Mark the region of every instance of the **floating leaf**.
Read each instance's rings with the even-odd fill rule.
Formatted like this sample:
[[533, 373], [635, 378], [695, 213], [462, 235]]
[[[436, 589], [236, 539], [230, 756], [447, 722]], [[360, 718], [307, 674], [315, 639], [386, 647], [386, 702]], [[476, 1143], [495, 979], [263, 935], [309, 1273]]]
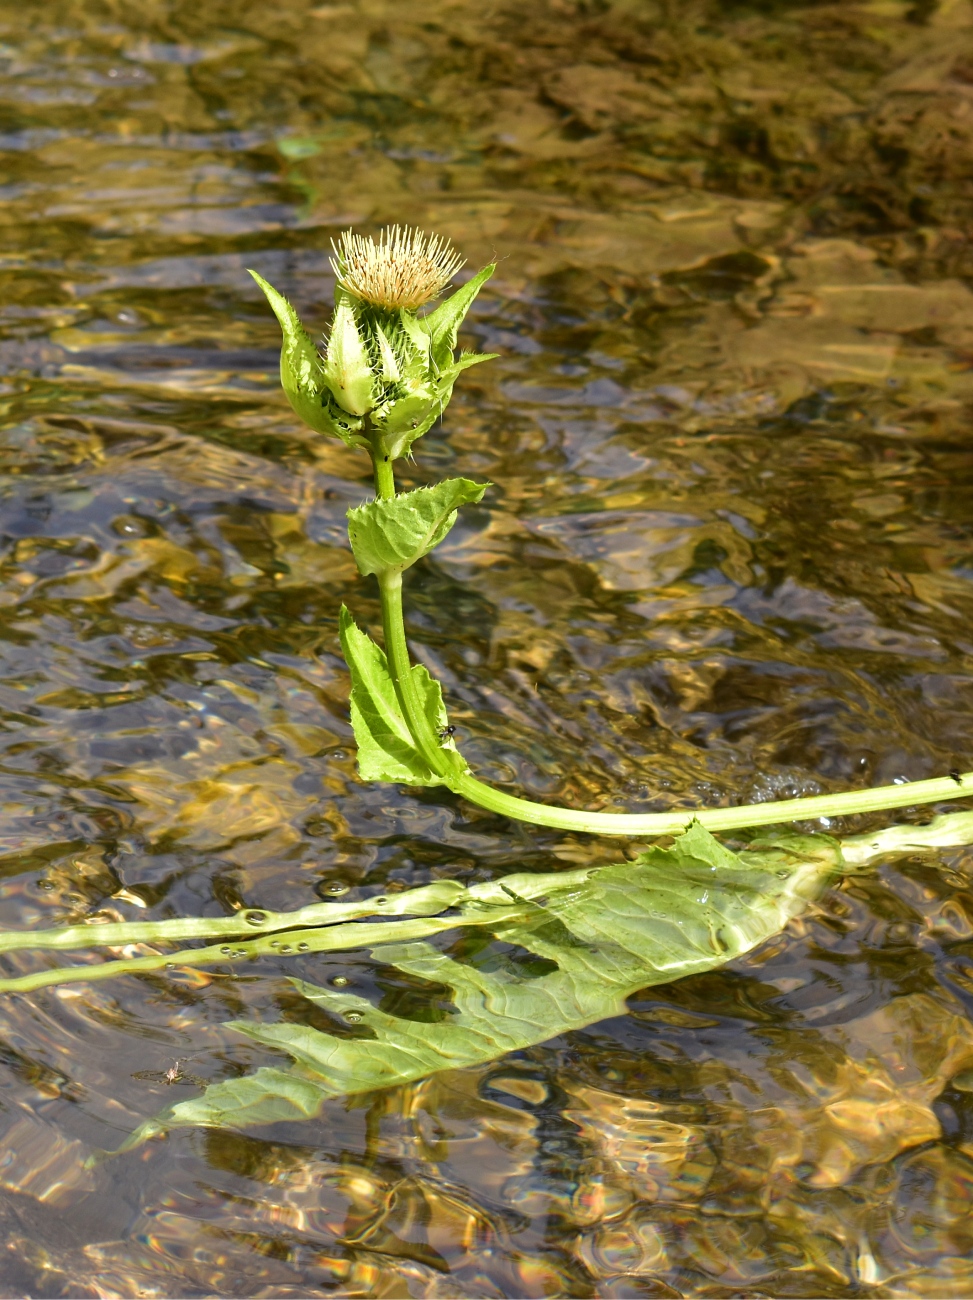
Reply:
[[[419, 1022], [382, 1011], [363, 997], [294, 980], [295, 987], [314, 1004], [358, 1027], [359, 1037], [337, 1036], [300, 1024], [233, 1021], [228, 1026], [257, 1042], [287, 1051], [297, 1063], [293, 1072], [269, 1069], [212, 1086], [200, 1097], [177, 1104], [140, 1128], [125, 1147], [176, 1125], [226, 1127], [315, 1114], [324, 1100], [417, 1080], [437, 1071], [481, 1063], [625, 1011], [625, 998], [639, 989], [717, 967], [748, 952], [778, 931], [823, 889], [842, 864], [839, 845], [826, 836], [788, 835], [756, 843], [747, 851], [734, 855], [696, 823], [668, 849], [652, 849], [631, 863], [541, 876], [521, 873], [471, 887], [454, 899], [455, 914], [437, 922], [405, 920], [379, 923], [381, 940], [400, 927], [404, 942], [370, 944], [368, 924], [359, 924], [362, 945], [379, 961], [411, 976], [446, 985], [452, 993], [453, 1012], [439, 1023]], [[461, 929], [473, 925], [505, 946], [493, 962], [464, 960], [413, 937], [421, 925]], [[510, 945], [527, 952], [535, 962], [502, 964]]]
[[444, 480], [432, 487], [423, 487], [390, 499], [377, 499], [348, 511], [350, 540], [360, 572], [365, 575], [388, 571], [403, 571], [441, 542], [455, 522], [455, 512], [461, 505], [480, 501], [489, 484], [478, 484], [464, 478]]

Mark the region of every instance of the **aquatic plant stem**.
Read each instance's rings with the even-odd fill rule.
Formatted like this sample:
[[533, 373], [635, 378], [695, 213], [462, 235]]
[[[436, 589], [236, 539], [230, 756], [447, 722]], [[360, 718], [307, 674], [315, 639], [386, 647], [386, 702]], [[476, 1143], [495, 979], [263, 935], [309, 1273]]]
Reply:
[[956, 778], [951, 777], [817, 796], [713, 809], [679, 809], [663, 813], [632, 814], [579, 811], [539, 804], [499, 792], [470, 775], [447, 780], [449, 787], [477, 805], [512, 818], [559, 829], [634, 837], [681, 833], [695, 820], [710, 831], [729, 831], [761, 826], [887, 810], [973, 796], [973, 771]]
[[[579, 832], [635, 837], [680, 833], [695, 819], [710, 831], [729, 831], [801, 820], [828, 818], [893, 809], [973, 796], [973, 772], [922, 781], [826, 795], [714, 809], [679, 809], [663, 813], [623, 813], [577, 810], [540, 804], [498, 791], [467, 772], [458, 774], [426, 713], [415, 683], [406, 639], [402, 601], [402, 572], [389, 571], [379, 576], [386, 658], [401, 707], [416, 744], [426, 762], [451, 790], [489, 811], [537, 825]], [[395, 495], [394, 475], [391, 462], [383, 456], [375, 439], [372, 452], [376, 496], [387, 500]]]
[[[427, 938], [458, 926], [487, 925], [514, 919], [535, 899], [542, 906], [556, 879], [558, 889], [583, 889], [596, 872], [583, 868], [551, 876], [546, 874], [522, 874], [465, 888], [456, 881], [440, 881], [391, 896], [380, 896], [344, 904], [314, 904], [288, 913], [243, 909], [233, 917], [176, 918], [160, 921], [85, 924], [40, 931], [0, 931], [0, 950], [66, 950], [135, 944], [171, 944], [185, 939], [218, 938], [219, 942], [200, 948], [142, 954], [104, 963], [50, 968], [18, 976], [0, 977], [0, 993], [29, 991], [48, 986], [199, 965], [231, 965], [246, 974], [241, 959], [340, 951], [383, 943]], [[973, 843], [973, 810], [941, 815], [924, 826], [899, 825], [837, 842], [821, 836], [822, 851], [830, 844], [837, 854], [836, 869], [859, 868], [887, 857]], [[774, 852], [770, 843], [754, 846]], [[252, 935], [255, 924], [263, 933]]]
[[[20, 976], [0, 978], [0, 993], [25, 992], [66, 983], [99, 981], [125, 974], [143, 974], [161, 970], [171, 971], [180, 967], [206, 965], [232, 965], [234, 975], [248, 973], [240, 965], [242, 960], [313, 953], [346, 951], [390, 940], [398, 942], [425, 939], [456, 928], [458, 920], [452, 916], [445, 918], [414, 918], [364, 927], [354, 923], [287, 931], [285, 944], [268, 936], [166, 953], [155, 953], [105, 962], [66, 967], [58, 966]], [[517, 918], [524, 910], [512, 906], [479, 916], [464, 917], [463, 926], [483, 926]]]
[[[432, 771], [441, 776], [450, 771], [448, 759], [426, 717], [414, 680], [405, 633], [402, 599], [402, 571], [389, 571], [378, 575], [381, 599], [386, 656], [398, 699], [419, 750]], [[383, 454], [377, 436], [372, 433], [372, 457], [376, 495], [377, 499], [389, 499], [395, 496], [394, 472], [390, 458]]]
[[383, 626], [386, 654], [397, 695], [417, 747], [431, 770], [451, 786], [457, 774], [450, 763], [449, 752], [442, 747], [437, 735], [428, 720], [415, 683], [405, 635], [402, 602], [402, 573], [395, 572], [379, 575], [379, 582], [383, 615]]

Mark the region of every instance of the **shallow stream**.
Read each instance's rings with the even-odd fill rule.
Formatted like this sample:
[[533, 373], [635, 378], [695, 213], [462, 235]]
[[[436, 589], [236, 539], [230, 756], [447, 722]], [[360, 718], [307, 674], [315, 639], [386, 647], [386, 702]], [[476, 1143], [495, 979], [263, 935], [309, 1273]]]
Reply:
[[[317, 4], [307, 0], [47, 0], [0, 11], [0, 788], [0, 925], [10, 928], [301, 906], [425, 883], [618, 861], [639, 846], [517, 826], [442, 793], [359, 783], [336, 630], [341, 601], [377, 629], [377, 589], [355, 573], [343, 513], [370, 492], [366, 460], [301, 429], [278, 391], [278, 328], [245, 268], [262, 272], [320, 329], [331, 301], [330, 241], [341, 230], [403, 221], [452, 236], [471, 266], [502, 259], [470, 318], [466, 341], [502, 358], [463, 377], [443, 426], [418, 443], [404, 486], [460, 473], [495, 485], [406, 585], [413, 652], [442, 678], [458, 740], [481, 776], [536, 799], [637, 810], [743, 802], [935, 776], [973, 767], [973, 180], [973, 7], [965, 0], [794, 5], [783, 0], [426, 0]], [[0, 1296], [504, 1297], [969, 1296], [973, 1283], [973, 852], [958, 850], [893, 862], [844, 882], [751, 959], [631, 998], [629, 1014], [496, 1062], [327, 1109], [318, 1121], [232, 1133], [184, 1130], [88, 1171], [82, 1163], [168, 1103], [279, 1058], [222, 1027], [231, 1018], [303, 1015], [287, 976], [342, 980], [416, 1020], [449, 1014], [440, 997], [358, 953], [146, 976], [0, 998]], [[37, 968], [37, 955], [11, 954], [5, 974]], [[890, 820], [878, 817], [811, 829], [863, 830]]]

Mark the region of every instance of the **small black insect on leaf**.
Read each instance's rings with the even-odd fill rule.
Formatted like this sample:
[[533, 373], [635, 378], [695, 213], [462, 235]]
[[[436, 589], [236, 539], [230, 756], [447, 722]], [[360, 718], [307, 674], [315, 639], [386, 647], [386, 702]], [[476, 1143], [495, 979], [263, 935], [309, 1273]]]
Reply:
[[962, 785], [963, 783], [959, 771], [955, 768], [949, 770], [948, 776], [958, 785]]

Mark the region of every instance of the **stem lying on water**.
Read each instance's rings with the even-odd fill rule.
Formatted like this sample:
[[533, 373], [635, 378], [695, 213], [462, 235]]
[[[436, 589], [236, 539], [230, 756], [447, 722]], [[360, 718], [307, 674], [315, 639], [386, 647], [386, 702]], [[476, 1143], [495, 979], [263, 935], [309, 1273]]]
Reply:
[[84, 923], [38, 931], [0, 931], [0, 953], [26, 949], [72, 950], [98, 946], [116, 946], [133, 943], [169, 942], [203, 938], [228, 938], [246, 934], [249, 938], [274, 935], [286, 930], [309, 927], [330, 927], [368, 919], [436, 915], [466, 891], [457, 881], [438, 881], [431, 885], [418, 887], [401, 894], [381, 895], [345, 903], [322, 902], [287, 912], [277, 912], [266, 909], [244, 908], [232, 916], [175, 918], [158, 921], [104, 922], [97, 919]]
[[[290, 912], [244, 909], [231, 918], [174, 918], [169, 920], [79, 925], [42, 931], [0, 932], [0, 952], [17, 949], [64, 950], [139, 943], [168, 943], [189, 938], [222, 937], [218, 944], [166, 953], [149, 953], [93, 965], [57, 967], [0, 979], [0, 992], [27, 992], [43, 987], [188, 966], [238, 964], [247, 958], [341, 951], [384, 943], [428, 938], [452, 929], [514, 920], [533, 899], [542, 905], [551, 888], [551, 875], [521, 875], [466, 887], [455, 881], [440, 881], [392, 896], [381, 896], [344, 904], [316, 904]], [[973, 810], [942, 815], [923, 826], [901, 825], [844, 840], [839, 846], [841, 867], [862, 867], [887, 856], [965, 845], [973, 841]], [[555, 876], [560, 889], [585, 885], [593, 873], [587, 867]], [[258, 936], [247, 933], [256, 924], [263, 930]], [[504, 883], [517, 881], [515, 894]]]
[[[540, 804], [495, 790], [469, 773], [458, 776], [447, 760], [439, 739], [423, 708], [414, 681], [405, 632], [402, 604], [402, 574], [390, 572], [379, 577], [386, 655], [399, 702], [418, 749], [433, 771], [442, 777], [447, 786], [476, 805], [511, 818], [553, 828], [600, 834], [634, 836], [679, 833], [696, 819], [709, 831], [727, 831], [800, 820], [827, 818], [895, 809], [973, 795], [973, 772], [924, 781], [780, 801], [721, 808], [638, 814], [590, 812]], [[377, 497], [387, 499], [395, 495], [393, 465], [374, 447], [372, 456]]]
[[[0, 979], [0, 993], [23, 992], [66, 983], [105, 980], [124, 974], [150, 973], [154, 971], [190, 965], [238, 964], [242, 960], [270, 956], [342, 951], [365, 947], [388, 940], [403, 941], [428, 938], [457, 927], [456, 918], [424, 918], [399, 920], [390, 924], [375, 923], [365, 926], [355, 923], [286, 932], [286, 942], [265, 937], [167, 953], [146, 955], [75, 967], [55, 967], [21, 976]], [[500, 913], [464, 918], [464, 925], [486, 925], [497, 921]], [[510, 919], [518, 914], [514, 907], [501, 919]]]
[[498, 792], [470, 775], [448, 781], [452, 789], [478, 805], [513, 818], [556, 828], [594, 833], [635, 836], [668, 834], [683, 831], [694, 819], [711, 831], [727, 831], [788, 822], [887, 810], [973, 796], [973, 771], [957, 777], [938, 778], [919, 782], [787, 800], [722, 808], [639, 814], [585, 812], [538, 804]]

